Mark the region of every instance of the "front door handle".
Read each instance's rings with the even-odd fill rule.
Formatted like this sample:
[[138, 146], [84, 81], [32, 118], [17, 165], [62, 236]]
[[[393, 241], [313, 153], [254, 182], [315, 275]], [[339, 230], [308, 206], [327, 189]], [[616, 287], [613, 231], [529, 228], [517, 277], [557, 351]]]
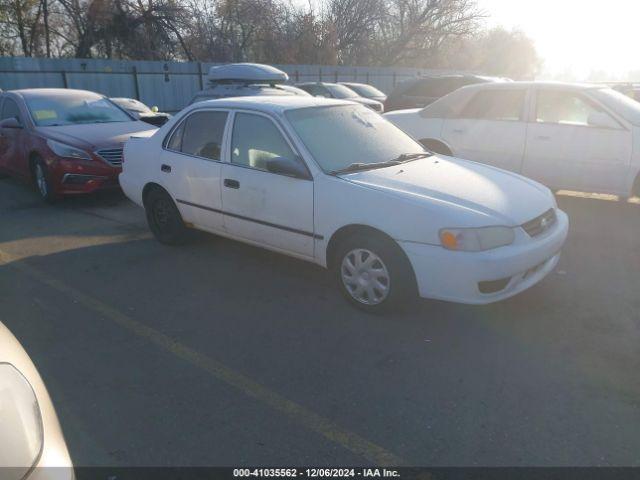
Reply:
[[464, 129], [455, 129], [454, 128], [453, 133], [460, 134], [466, 133]]
[[536, 137], [537, 140], [545, 141], [549, 141], [551, 138], [550, 136], [542, 135]]
[[171, 171], [171, 167], [170, 165], [162, 164], [161, 167], [161, 171], [166, 173], [170, 173]]
[[228, 188], [238, 189], [240, 188], [240, 184], [239, 181], [232, 179], [224, 179], [224, 186]]

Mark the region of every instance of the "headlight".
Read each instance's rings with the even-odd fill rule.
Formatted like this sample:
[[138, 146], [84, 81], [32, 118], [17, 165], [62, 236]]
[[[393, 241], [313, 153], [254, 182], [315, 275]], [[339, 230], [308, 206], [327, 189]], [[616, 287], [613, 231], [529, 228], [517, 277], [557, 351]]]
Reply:
[[57, 155], [61, 157], [68, 158], [86, 160], [91, 160], [90, 155], [86, 152], [80, 149], [49, 139], [47, 140], [47, 144], [52, 151]]
[[33, 389], [27, 380], [13, 365], [0, 362], [0, 468], [11, 467], [28, 470], [38, 461], [43, 445], [43, 428], [39, 405]]
[[514, 230], [509, 227], [495, 226], [493, 227], [469, 228], [448, 228], [440, 230], [440, 239], [442, 246], [450, 250], [469, 251], [484, 251], [511, 244], [515, 238]]

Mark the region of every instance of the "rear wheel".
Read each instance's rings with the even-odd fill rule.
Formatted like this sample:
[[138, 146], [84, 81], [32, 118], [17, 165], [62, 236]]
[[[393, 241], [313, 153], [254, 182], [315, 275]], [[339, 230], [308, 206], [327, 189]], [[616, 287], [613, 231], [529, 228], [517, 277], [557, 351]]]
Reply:
[[185, 226], [179, 211], [172, 198], [167, 192], [159, 188], [155, 188], [148, 193], [144, 201], [146, 215], [149, 227], [157, 240], [162, 243], [168, 245], [178, 245], [182, 244], [186, 241], [187, 233], [187, 227]]
[[48, 203], [54, 203], [58, 198], [53, 187], [48, 169], [44, 161], [40, 157], [35, 157], [32, 164], [33, 180], [37, 191], [41, 199]]
[[334, 262], [335, 277], [339, 288], [348, 301], [362, 310], [373, 313], [389, 311], [401, 308], [410, 300], [415, 297], [415, 282], [410, 264], [400, 249], [392, 240], [363, 234], [358, 234], [345, 240], [338, 248]]

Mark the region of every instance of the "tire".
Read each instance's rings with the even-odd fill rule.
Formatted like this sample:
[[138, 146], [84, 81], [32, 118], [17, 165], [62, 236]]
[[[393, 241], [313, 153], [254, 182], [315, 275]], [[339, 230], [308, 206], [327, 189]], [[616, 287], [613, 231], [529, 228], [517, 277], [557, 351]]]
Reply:
[[188, 232], [178, 209], [170, 195], [164, 190], [159, 188], [155, 188], [148, 193], [144, 201], [146, 215], [149, 227], [156, 239], [161, 243], [167, 245], [180, 245], [186, 242]]
[[396, 243], [383, 237], [369, 234], [357, 234], [343, 241], [337, 248], [333, 263], [334, 276], [340, 291], [350, 303], [360, 309], [369, 313], [382, 313], [401, 310], [412, 300], [416, 298], [416, 283], [412, 268], [404, 253]]
[[35, 188], [41, 199], [47, 203], [52, 204], [56, 202], [59, 198], [52, 185], [48, 169], [44, 161], [39, 157], [35, 157], [32, 164], [33, 179]]
[[434, 153], [443, 155], [448, 156], [452, 156], [451, 150], [445, 145], [439, 141], [427, 139], [420, 140], [420, 142], [426, 149]]

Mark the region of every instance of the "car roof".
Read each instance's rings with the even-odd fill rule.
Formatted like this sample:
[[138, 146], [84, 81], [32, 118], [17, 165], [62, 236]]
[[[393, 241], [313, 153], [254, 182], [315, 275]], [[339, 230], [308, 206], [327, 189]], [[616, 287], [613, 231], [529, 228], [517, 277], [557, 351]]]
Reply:
[[357, 103], [344, 100], [331, 99], [309, 96], [293, 96], [262, 96], [232, 97], [201, 101], [190, 105], [188, 109], [201, 108], [205, 106], [211, 107], [224, 108], [249, 109], [269, 113], [281, 113], [287, 110], [310, 107], [317, 107], [339, 105], [357, 105]]
[[28, 98], [52, 96], [73, 96], [81, 94], [85, 95], [87, 94], [91, 94], [103, 97], [105, 95], [95, 92], [86, 90], [58, 88], [35, 88], [31, 89], [25, 89], [11, 90], [10, 92], [18, 95], [24, 98]]

